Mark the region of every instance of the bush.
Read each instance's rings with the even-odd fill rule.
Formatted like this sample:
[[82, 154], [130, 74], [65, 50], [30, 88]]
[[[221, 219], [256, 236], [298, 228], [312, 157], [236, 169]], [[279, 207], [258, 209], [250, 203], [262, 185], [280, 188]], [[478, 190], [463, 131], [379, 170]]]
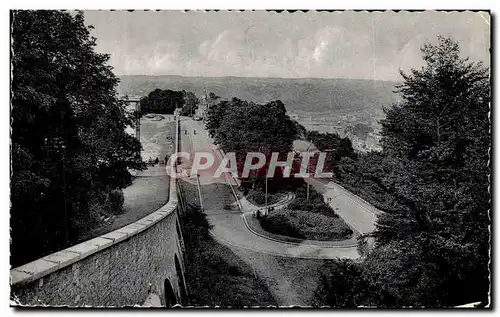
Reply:
[[122, 190], [120, 189], [114, 189], [116, 190], [112, 190], [109, 194], [108, 204], [109, 210], [111, 214], [116, 215], [123, 213], [124, 196]]
[[302, 210], [325, 215], [325, 216], [337, 218], [339, 217], [334, 211], [328, 204], [324, 202], [324, 198], [322, 194], [318, 192], [311, 186], [309, 192], [309, 201], [307, 198], [307, 190], [305, 186], [304, 186], [297, 189], [295, 193], [297, 197], [288, 205], [288, 209], [295, 210]]
[[261, 191], [257, 190], [250, 190], [247, 196], [247, 199], [253, 203], [257, 204], [258, 205], [263, 205], [265, 202], [265, 193]]
[[261, 226], [263, 227], [263, 229], [269, 232], [282, 235], [293, 237], [301, 239], [306, 239], [293, 225], [287, 216], [282, 214], [278, 212], [263, 218], [259, 218]]
[[345, 224], [343, 220], [337, 217], [327, 216], [320, 213], [316, 213], [302, 210], [281, 209], [276, 211], [261, 219], [260, 222], [263, 229], [269, 232], [289, 236], [295, 238], [301, 239], [320, 240], [325, 241], [351, 238], [352, 230]]
[[320, 282], [314, 294], [314, 305], [318, 306], [322, 306], [326, 305], [331, 307], [340, 308], [355, 308], [361, 306], [374, 306], [381, 307], [381, 304], [390, 300], [389, 298], [385, 298], [366, 281], [363, 273], [365, 270], [363, 263], [353, 261], [349, 259], [340, 259], [326, 262], [322, 269]]
[[[264, 192], [260, 190], [256, 190], [252, 189], [248, 193], [246, 197], [250, 202], [258, 206], [264, 206], [265, 204], [265, 192]], [[280, 193], [268, 193], [267, 201], [268, 205], [273, 204], [279, 201], [283, 195]]]
[[302, 210], [313, 213], [323, 215], [329, 217], [337, 218], [339, 217], [334, 211], [331, 207], [322, 200], [318, 201], [315, 201], [311, 199], [309, 201], [305, 198], [301, 198], [297, 197], [288, 205], [288, 209], [295, 210]]

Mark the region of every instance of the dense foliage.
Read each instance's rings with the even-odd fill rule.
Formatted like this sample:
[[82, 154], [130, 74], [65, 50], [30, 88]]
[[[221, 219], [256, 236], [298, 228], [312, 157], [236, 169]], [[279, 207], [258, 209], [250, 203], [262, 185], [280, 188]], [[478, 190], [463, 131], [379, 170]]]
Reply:
[[344, 129], [344, 133], [348, 135], [352, 135], [361, 138], [366, 138], [368, 134], [374, 132], [374, 129], [370, 126], [367, 125], [363, 123], [356, 123], [358, 124], [348, 126]]
[[314, 294], [314, 306], [328, 306], [338, 308], [356, 308], [361, 306], [376, 307], [380, 308], [389, 307], [393, 304], [394, 300], [392, 297], [378, 293], [372, 285], [368, 283], [364, 275], [364, 266], [362, 262], [353, 261], [348, 259], [338, 259], [326, 262], [321, 272], [320, 282]]
[[95, 39], [90, 36], [90, 28], [85, 26], [83, 13], [72, 14], [58, 11], [15, 11], [12, 17], [12, 85], [11, 114], [12, 118], [11, 151], [12, 172], [11, 177], [11, 265], [18, 265], [65, 246], [89, 226], [103, 213], [117, 213], [123, 203], [121, 191], [116, 192], [131, 182], [131, 178], [127, 168], [141, 169], [140, 142], [125, 132], [125, 126], [134, 124], [115, 92], [118, 81], [107, 64], [109, 56], [94, 52]]
[[268, 215], [259, 219], [261, 225], [263, 229], [269, 232], [300, 239], [326, 241], [348, 239], [352, 236], [352, 231], [341, 218], [333, 214], [329, 215], [307, 211], [302, 209], [294, 209], [286, 208], [273, 211]]
[[298, 210], [304, 210], [309, 212], [321, 214], [332, 217], [338, 217], [334, 210], [325, 201], [323, 196], [320, 192], [316, 191], [313, 186], [309, 186], [309, 197], [307, 197], [307, 185], [302, 185], [294, 190], [295, 194], [295, 198], [288, 206], [289, 209]]
[[190, 116], [190, 117], [194, 116], [200, 102], [199, 100], [193, 92], [187, 91], [183, 91], [184, 99], [184, 104], [183, 106], [180, 114], [183, 116]]
[[185, 260], [185, 276], [189, 291], [189, 300], [188, 305], [201, 307], [206, 306], [236, 307], [253, 306], [264, 306], [277, 305], [264, 282], [255, 276], [253, 269], [244, 262], [227, 247], [214, 241], [209, 232], [210, 225], [205, 214], [199, 209], [192, 207], [183, 216], [182, 221], [184, 242], [186, 247]]
[[260, 223], [265, 230], [270, 232], [289, 236], [301, 239], [324, 240], [331, 240], [346, 239], [350, 238], [353, 232], [346, 224], [324, 200], [323, 195], [310, 186], [309, 191], [309, 199], [307, 196], [307, 189], [305, 185], [294, 188], [295, 195], [295, 199], [287, 205], [286, 209], [271, 212], [268, 216], [260, 219]]
[[335, 177], [339, 179], [342, 175], [339, 171], [339, 163], [342, 158], [355, 159], [357, 155], [354, 150], [350, 139], [346, 137], [342, 138], [336, 133], [320, 133], [317, 131], [308, 131], [305, 136], [308, 141], [312, 142], [319, 151], [326, 153], [325, 165], [324, 170], [329, 172], [333, 172]]
[[156, 89], [152, 91], [147, 95], [141, 98], [140, 103], [141, 114], [153, 113], [162, 114], [173, 114], [176, 108], [182, 108], [186, 101], [185, 98], [185, 92], [181, 91], [175, 91], [168, 89], [163, 90], [161, 89]]
[[489, 150], [491, 143], [489, 112], [490, 97], [489, 70], [480, 63], [474, 63], [460, 57], [458, 43], [451, 39], [440, 37], [438, 45], [425, 44], [422, 49], [425, 66], [408, 74], [401, 73], [405, 82], [398, 88], [403, 100], [386, 110], [386, 118], [382, 122], [382, 152], [374, 152], [354, 158], [343, 159], [341, 163], [342, 183], [386, 212], [378, 218], [375, 235], [377, 243], [373, 251], [367, 255], [362, 265], [364, 283], [368, 283], [377, 296], [383, 296], [386, 300], [376, 305], [443, 307], [478, 301], [487, 302], [489, 287], [489, 212], [491, 205], [489, 190]]
[[[238, 171], [242, 171], [243, 163], [248, 152], [258, 152], [264, 154], [269, 162], [272, 152], [276, 152], [280, 153], [280, 160], [286, 160], [286, 155], [293, 150], [293, 142], [297, 136], [297, 126], [289, 117], [286, 113], [285, 105], [279, 100], [270, 102], [265, 104], [258, 104], [233, 98], [231, 101], [222, 101], [212, 106], [208, 112], [206, 127], [215, 142], [226, 152], [235, 152], [238, 163]], [[263, 186], [262, 176], [266, 174], [266, 167], [263, 167], [261, 170], [250, 175], [250, 179], [260, 186]]]
[[[266, 197], [265, 192], [262, 191], [258, 189], [251, 189], [253, 190], [249, 190], [246, 196], [247, 200], [248, 200], [253, 204], [259, 206], [265, 206], [266, 202]], [[267, 203], [268, 205], [276, 203], [285, 196], [280, 192], [268, 192], [267, 199]]]

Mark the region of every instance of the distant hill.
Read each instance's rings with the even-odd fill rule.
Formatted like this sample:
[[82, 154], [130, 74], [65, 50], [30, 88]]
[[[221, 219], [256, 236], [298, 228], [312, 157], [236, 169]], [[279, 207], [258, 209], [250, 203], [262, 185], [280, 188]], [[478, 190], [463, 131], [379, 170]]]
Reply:
[[213, 92], [224, 98], [236, 97], [245, 100], [263, 103], [272, 100], [281, 99], [290, 113], [323, 113], [334, 114], [361, 113], [368, 115], [380, 116], [382, 106], [388, 106], [397, 100], [397, 95], [393, 93], [395, 82], [367, 80], [307, 78], [295, 79], [273, 78], [219, 77], [189, 77], [165, 75], [161, 76], [129, 75], [120, 77], [119, 93], [142, 96], [157, 88], [164, 89], [193, 91], [198, 97], [206, 92]]

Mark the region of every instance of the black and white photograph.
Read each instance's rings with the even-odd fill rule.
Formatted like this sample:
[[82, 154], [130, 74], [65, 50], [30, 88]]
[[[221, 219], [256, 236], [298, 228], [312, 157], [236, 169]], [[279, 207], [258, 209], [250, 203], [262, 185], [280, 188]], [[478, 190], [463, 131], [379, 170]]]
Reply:
[[411, 309], [492, 309], [492, 94], [492, 11], [382, 10], [58, 10], [10, 9], [9, 218], [10, 306], [19, 311], [28, 308], [238, 308]]

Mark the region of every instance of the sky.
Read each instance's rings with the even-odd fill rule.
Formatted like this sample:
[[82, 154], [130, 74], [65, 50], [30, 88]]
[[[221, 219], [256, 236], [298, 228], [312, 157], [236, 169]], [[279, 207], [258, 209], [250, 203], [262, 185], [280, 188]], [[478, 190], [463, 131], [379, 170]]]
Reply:
[[110, 63], [117, 75], [157, 75], [266, 77], [299, 78], [307, 77], [400, 80], [399, 69], [406, 71], [423, 66], [420, 49], [424, 43], [437, 44], [437, 35], [451, 36], [459, 41], [462, 55], [489, 65], [490, 31], [490, 16], [485, 12], [391, 12], [308, 12], [282, 13], [259, 11], [232, 12], [174, 11], [85, 11], [86, 24], [95, 26], [91, 34], [97, 38], [97, 51], [110, 54]]

